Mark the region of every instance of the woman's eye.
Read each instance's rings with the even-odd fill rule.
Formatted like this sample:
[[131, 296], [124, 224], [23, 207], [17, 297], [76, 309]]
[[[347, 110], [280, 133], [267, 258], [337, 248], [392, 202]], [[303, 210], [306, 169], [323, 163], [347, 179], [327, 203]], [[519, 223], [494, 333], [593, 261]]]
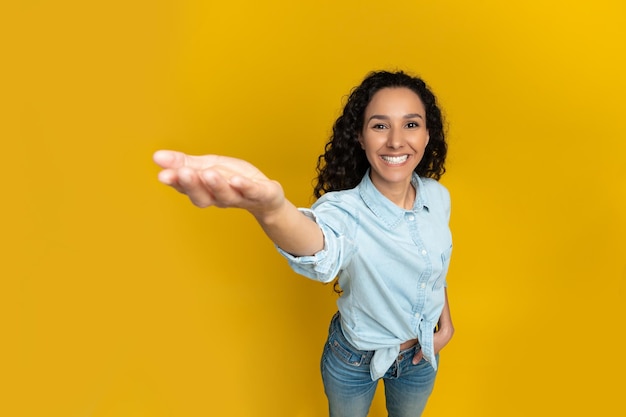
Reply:
[[408, 122], [407, 125], [408, 128], [415, 128], [419, 127], [419, 124], [416, 122]]
[[380, 129], [384, 129], [387, 127], [383, 124], [376, 124], [372, 126], [374, 127], [372, 128], [380, 130]]

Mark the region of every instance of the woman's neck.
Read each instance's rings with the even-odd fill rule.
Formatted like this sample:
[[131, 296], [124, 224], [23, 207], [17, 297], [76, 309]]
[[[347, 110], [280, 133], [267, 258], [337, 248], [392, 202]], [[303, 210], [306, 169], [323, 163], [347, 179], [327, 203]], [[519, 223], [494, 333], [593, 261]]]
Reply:
[[410, 180], [405, 184], [401, 184], [397, 183], [393, 184], [374, 184], [380, 193], [396, 205], [406, 210], [411, 210], [414, 205], [416, 197], [416, 190]]

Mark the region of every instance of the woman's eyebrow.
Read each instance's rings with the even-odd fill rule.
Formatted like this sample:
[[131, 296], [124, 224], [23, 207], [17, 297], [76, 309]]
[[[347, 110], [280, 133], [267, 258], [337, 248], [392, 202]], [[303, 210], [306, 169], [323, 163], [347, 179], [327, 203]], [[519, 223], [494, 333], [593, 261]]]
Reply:
[[[390, 118], [389, 116], [381, 115], [375, 115], [377, 114], [373, 115], [368, 118], [368, 122], [374, 119], [385, 120], [389, 120]], [[419, 118], [423, 120], [424, 118], [421, 114], [415, 113], [410, 113], [412, 114], [407, 114], [402, 117], [405, 119]]]

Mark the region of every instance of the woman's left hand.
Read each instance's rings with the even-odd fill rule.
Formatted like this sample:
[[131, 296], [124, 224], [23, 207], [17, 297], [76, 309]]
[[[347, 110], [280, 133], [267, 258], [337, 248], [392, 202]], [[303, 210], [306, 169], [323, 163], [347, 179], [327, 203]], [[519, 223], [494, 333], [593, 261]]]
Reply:
[[[454, 333], [454, 326], [452, 322], [448, 300], [447, 289], [446, 287], [444, 294], [444, 304], [442, 312], [438, 322], [438, 330], [433, 334], [434, 353], [437, 354], [449, 343]], [[419, 349], [414, 356], [412, 362], [415, 366], [420, 362], [423, 357], [423, 353], [421, 349]]]
[[[441, 328], [433, 335], [434, 349], [434, 353], [437, 354], [448, 344], [452, 337], [453, 332], [445, 328]], [[412, 361], [413, 365], [417, 365], [421, 361], [423, 357], [423, 353], [420, 348], [415, 354]]]

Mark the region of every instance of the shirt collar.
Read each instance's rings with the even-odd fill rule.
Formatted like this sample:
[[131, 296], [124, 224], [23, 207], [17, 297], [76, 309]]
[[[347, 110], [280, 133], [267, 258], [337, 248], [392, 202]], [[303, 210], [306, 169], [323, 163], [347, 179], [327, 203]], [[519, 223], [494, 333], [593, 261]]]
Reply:
[[[397, 206], [384, 196], [380, 192], [371, 181], [369, 168], [358, 186], [359, 193], [364, 202], [372, 212], [391, 228], [395, 227], [407, 211]], [[424, 208], [428, 210], [428, 196], [421, 178], [414, 172], [412, 176], [411, 182], [416, 190], [416, 197], [413, 207], [411, 211], [416, 212]]]

